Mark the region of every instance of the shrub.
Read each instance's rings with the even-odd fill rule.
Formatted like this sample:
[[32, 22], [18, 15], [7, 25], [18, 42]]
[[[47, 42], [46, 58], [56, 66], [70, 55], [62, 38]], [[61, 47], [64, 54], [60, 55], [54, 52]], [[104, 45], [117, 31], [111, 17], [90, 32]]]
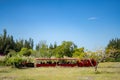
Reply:
[[25, 65], [22, 65], [22, 62], [25, 62], [26, 60], [27, 59], [19, 55], [15, 55], [17, 56], [8, 57], [6, 60], [6, 65], [13, 66], [11, 67], [21, 68], [23, 66]]
[[33, 52], [32, 49], [24, 48], [23, 47], [19, 53], [21, 55], [26, 56], [30, 56], [32, 53]]
[[115, 62], [115, 58], [109, 57], [104, 60], [107, 62]]
[[5, 64], [5, 56], [0, 56], [0, 66], [4, 66]]
[[[19, 52], [16, 52], [12, 50], [11, 49], [9, 53], [8, 54], [8, 56], [7, 54], [4, 60], [6, 65], [9, 66], [20, 68], [28, 65], [26, 64], [29, 63], [34, 63], [34, 57], [31, 57], [30, 55], [32, 51], [31, 50], [32, 49], [22, 48], [23, 49]], [[30, 51], [30, 54], [29, 52]]]

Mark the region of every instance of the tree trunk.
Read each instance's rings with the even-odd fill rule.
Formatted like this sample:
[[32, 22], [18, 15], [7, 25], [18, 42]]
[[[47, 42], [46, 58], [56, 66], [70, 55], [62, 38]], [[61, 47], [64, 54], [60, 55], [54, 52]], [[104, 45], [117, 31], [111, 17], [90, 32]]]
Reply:
[[97, 70], [99, 62], [98, 61], [95, 67], [95, 72], [99, 71]]

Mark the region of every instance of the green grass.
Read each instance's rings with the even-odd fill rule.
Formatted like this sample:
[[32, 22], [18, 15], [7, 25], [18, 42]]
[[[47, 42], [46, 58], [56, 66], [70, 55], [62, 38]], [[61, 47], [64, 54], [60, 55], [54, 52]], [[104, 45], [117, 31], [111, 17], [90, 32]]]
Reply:
[[74, 68], [69, 67], [65, 68], [66, 67], [50, 67], [44, 68], [46, 67], [34, 68], [20, 69], [8, 67], [3, 67], [5, 66], [0, 67], [0, 80], [120, 80], [120, 62], [114, 62], [116, 63], [110, 62], [108, 63], [100, 63], [99, 65], [98, 72], [95, 72], [94, 69], [95, 68], [89, 67], [90, 68], [86, 67], [72, 67]]

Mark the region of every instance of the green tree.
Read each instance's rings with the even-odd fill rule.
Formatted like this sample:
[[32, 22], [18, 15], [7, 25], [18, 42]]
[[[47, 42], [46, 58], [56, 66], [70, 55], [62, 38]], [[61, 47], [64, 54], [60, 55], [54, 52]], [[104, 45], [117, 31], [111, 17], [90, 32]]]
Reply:
[[49, 46], [49, 49], [54, 49], [54, 47], [51, 43]]
[[33, 40], [32, 38], [29, 38], [29, 40], [25, 40], [24, 43], [24, 47], [29, 49], [33, 49], [33, 43], [34, 45]]
[[0, 35], [0, 54], [7, 55], [8, 54], [10, 50], [16, 50], [14, 51], [19, 52], [21, 49], [22, 48], [24, 47], [29, 49], [33, 49], [33, 43], [34, 45], [33, 40], [34, 39], [29, 38], [29, 40], [22, 40], [24, 39], [20, 40], [17, 40], [15, 41], [12, 35], [7, 35], [7, 31], [5, 28], [3, 31], [3, 34]]
[[21, 55], [25, 56], [29, 56], [33, 53], [32, 49], [24, 48], [23, 47], [19, 53]]
[[15, 47], [15, 51], [18, 52], [23, 48], [24, 44], [24, 40], [22, 39], [20, 40], [16, 40]]
[[54, 47], [53, 45], [54, 49], [57, 48], [57, 44], [58, 43], [54, 42]]
[[[110, 57], [106, 58], [111, 61], [120, 61], [120, 39], [119, 38], [115, 38], [115, 39], [110, 40], [106, 48], [106, 52], [107, 56], [108, 56]], [[109, 58], [110, 59], [108, 59], [108, 58]]]
[[73, 53], [76, 47], [77, 49], [77, 47], [73, 42], [69, 41], [63, 41], [61, 45], [57, 46], [58, 47], [54, 50], [54, 54], [55, 56], [60, 58], [65, 56], [70, 57], [72, 57]]
[[36, 46], [37, 54], [35, 54], [39, 57], [50, 57], [52, 55], [49, 53], [49, 49], [47, 43], [46, 45], [46, 41], [40, 41]]
[[0, 35], [0, 54], [2, 54], [6, 55], [8, 53], [10, 49], [14, 49], [15, 47], [14, 48], [15, 43], [13, 37], [14, 36], [7, 35], [7, 30], [5, 28], [3, 31], [3, 34]]
[[73, 52], [73, 57], [81, 59], [83, 59], [85, 56], [84, 48], [82, 47], [83, 48], [79, 48], [75, 49], [74, 54]]

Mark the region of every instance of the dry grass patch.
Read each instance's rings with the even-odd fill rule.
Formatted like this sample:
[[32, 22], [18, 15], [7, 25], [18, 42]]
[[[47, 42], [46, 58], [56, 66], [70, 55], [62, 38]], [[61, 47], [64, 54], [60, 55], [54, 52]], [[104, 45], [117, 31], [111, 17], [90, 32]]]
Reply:
[[44, 68], [46, 67], [35, 68], [19, 69], [7, 67], [0, 67], [0, 80], [115, 80], [113, 79], [118, 80], [120, 79], [120, 63], [114, 63], [110, 62], [112, 63], [100, 63], [98, 70], [100, 72], [96, 72], [95, 73], [94, 68], [88, 67], [81, 67], [83, 68], [79, 67], [48, 67]]

